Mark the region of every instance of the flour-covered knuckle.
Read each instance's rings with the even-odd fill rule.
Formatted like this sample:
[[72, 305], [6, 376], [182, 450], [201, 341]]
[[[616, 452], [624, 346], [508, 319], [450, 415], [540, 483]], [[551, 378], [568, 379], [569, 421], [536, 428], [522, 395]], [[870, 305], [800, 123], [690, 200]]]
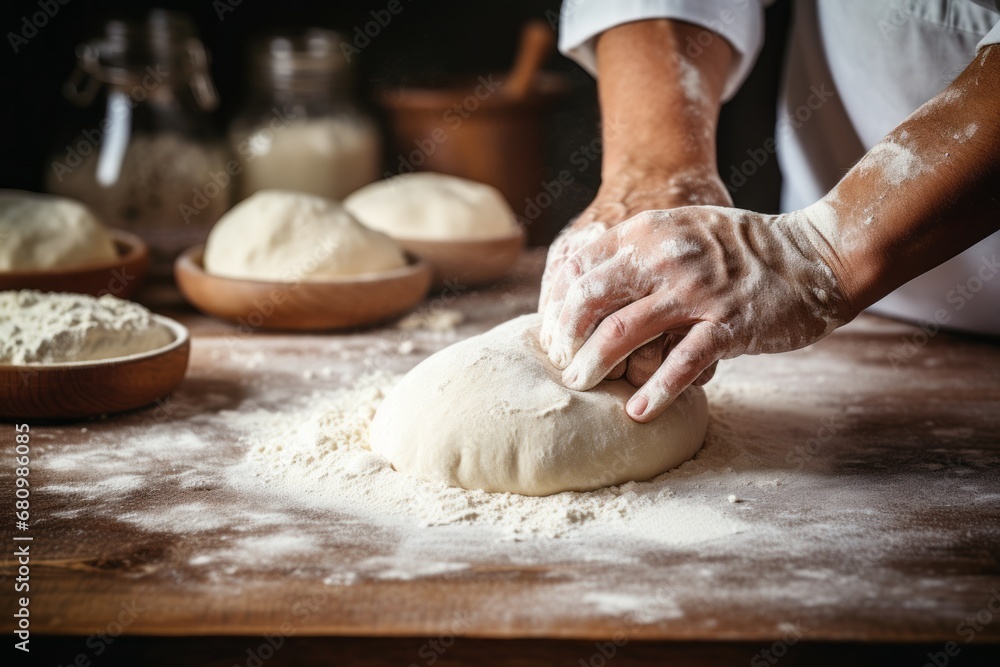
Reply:
[[581, 250], [567, 258], [562, 264], [555, 278], [548, 302], [544, 312], [540, 336], [542, 347], [552, 358], [560, 320], [569, 293], [574, 284], [590, 268], [596, 265], [598, 260], [596, 257], [590, 257], [591, 253]]
[[626, 359], [619, 362], [607, 375], [604, 379], [610, 380], [614, 380], [621, 379], [625, 374], [627, 370], [627, 359]]
[[549, 250], [543, 275], [539, 303], [539, 312], [544, 312], [550, 299], [552, 287], [558, 274], [566, 260], [580, 250], [601, 236], [608, 228], [607, 224], [591, 220], [582, 222], [578, 219], [565, 228], [553, 242]]
[[719, 361], [715, 362], [707, 369], [700, 374], [692, 384], [692, 386], [703, 386], [713, 379], [717, 370]]
[[623, 266], [617, 255], [611, 260], [600, 264], [575, 281], [570, 287], [566, 295], [550, 350], [550, 356], [557, 367], [564, 368], [606, 317], [614, 320], [614, 312], [646, 296], [648, 292], [644, 281], [633, 277], [630, 267]]
[[662, 328], [655, 316], [656, 310], [652, 297], [647, 297], [615, 312], [604, 319], [578, 352], [563, 373], [563, 382], [568, 387], [582, 391], [594, 387], [633, 352], [660, 335]]
[[720, 351], [716, 349], [716, 340], [710, 323], [701, 323], [694, 326], [691, 330], [669, 353], [661, 366], [639, 392], [647, 400], [647, 406], [638, 419], [643, 422], [651, 421], [659, 415], [708, 368], [720, 358]]
[[634, 386], [640, 387], [650, 379], [662, 363], [667, 343], [666, 339], [672, 335], [663, 335], [643, 345], [630, 355], [627, 361], [626, 379]]

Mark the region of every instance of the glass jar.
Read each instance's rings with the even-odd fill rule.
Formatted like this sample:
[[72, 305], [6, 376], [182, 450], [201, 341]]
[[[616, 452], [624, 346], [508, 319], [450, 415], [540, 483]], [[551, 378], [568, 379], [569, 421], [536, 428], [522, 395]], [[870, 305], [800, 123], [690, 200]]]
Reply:
[[376, 126], [350, 99], [351, 79], [350, 65], [340, 49], [341, 37], [333, 31], [309, 29], [300, 34], [276, 36], [254, 43], [250, 56], [251, 98], [243, 111], [231, 124], [229, 135], [231, 149], [240, 165], [239, 186], [240, 199], [262, 189], [272, 188], [305, 192], [339, 200], [379, 177], [381, 161], [381, 142]]
[[84, 109], [103, 108], [103, 114], [93, 114], [54, 152], [46, 186], [51, 192], [79, 199], [89, 205], [107, 225], [134, 232], [149, 243], [154, 274], [169, 274], [171, 261], [185, 248], [204, 242], [211, 225], [229, 208], [230, 193], [225, 169], [228, 156], [224, 144], [214, 137], [208, 113], [217, 106], [217, 95], [208, 70], [208, 56], [189, 18], [157, 9], [140, 22], [113, 20], [105, 25], [103, 35], [77, 47], [77, 68], [63, 88], [67, 99]]

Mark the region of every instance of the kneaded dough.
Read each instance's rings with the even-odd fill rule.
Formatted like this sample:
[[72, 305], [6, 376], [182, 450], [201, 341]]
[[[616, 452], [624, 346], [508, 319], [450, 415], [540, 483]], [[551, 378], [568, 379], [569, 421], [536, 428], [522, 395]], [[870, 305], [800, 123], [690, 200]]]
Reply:
[[420, 363], [391, 390], [376, 412], [371, 428], [371, 448], [386, 457], [398, 471], [420, 478], [463, 488], [541, 496], [566, 491], [585, 491], [632, 481], [647, 480], [690, 459], [701, 448], [707, 426], [707, 403], [703, 389], [694, 386], [682, 394], [663, 415], [644, 425], [630, 419], [623, 408], [636, 389], [625, 380], [606, 381], [586, 393], [570, 390], [561, 385], [559, 371], [550, 364], [537, 343], [540, 315], [521, 316], [483, 334], [448, 347]]
[[368, 185], [347, 197], [344, 206], [368, 227], [384, 232], [395, 238], [418, 240], [477, 240], [509, 237], [518, 230], [513, 212], [500, 192], [492, 186], [448, 175], [426, 172], [400, 175]]
[[105, 227], [85, 205], [68, 198], [14, 190], [0, 190], [0, 271], [63, 269], [112, 263], [118, 258], [113, 238]]
[[293, 282], [326, 279], [395, 269], [406, 265], [405, 255], [399, 245], [384, 234], [365, 228], [337, 202], [319, 196], [279, 190], [262, 190], [235, 206], [218, 221], [209, 235], [204, 254], [204, 265], [207, 272], [220, 276], [241, 279]]

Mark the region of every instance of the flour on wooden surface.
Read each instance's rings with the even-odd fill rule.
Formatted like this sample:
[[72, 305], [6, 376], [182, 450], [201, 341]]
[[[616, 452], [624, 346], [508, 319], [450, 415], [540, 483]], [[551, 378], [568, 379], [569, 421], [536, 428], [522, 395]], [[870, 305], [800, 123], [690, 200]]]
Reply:
[[331, 395], [316, 395], [302, 408], [285, 412], [264, 411], [240, 418], [244, 433], [241, 439], [248, 451], [246, 467], [234, 471], [233, 483], [286, 492], [318, 506], [340, 507], [367, 515], [402, 518], [406, 523], [428, 526], [464, 524], [499, 528], [507, 538], [519, 539], [532, 535], [555, 537], [571, 534], [585, 525], [602, 525], [611, 530], [634, 529], [650, 539], [682, 544], [723, 536], [741, 530], [741, 523], [704, 507], [691, 507], [679, 498], [665, 504], [659, 502], [670, 497], [670, 475], [662, 475], [651, 483], [631, 483], [590, 493], [560, 493], [544, 498], [466, 490], [418, 480], [395, 471], [385, 459], [368, 448], [368, 430], [378, 404], [399, 378], [383, 375], [374, 375], [359, 379], [354, 388]]

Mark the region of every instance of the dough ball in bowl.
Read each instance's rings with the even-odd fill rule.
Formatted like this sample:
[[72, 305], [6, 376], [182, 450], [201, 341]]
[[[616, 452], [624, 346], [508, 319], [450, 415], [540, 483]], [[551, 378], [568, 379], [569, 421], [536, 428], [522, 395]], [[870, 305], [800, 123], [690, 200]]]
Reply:
[[391, 270], [407, 265], [403, 249], [386, 235], [363, 226], [337, 202], [322, 197], [289, 191], [262, 190], [239, 203], [219, 220], [209, 235], [204, 254], [205, 272], [222, 277], [251, 280], [287, 282], [314, 281]]
[[113, 263], [119, 258], [113, 239], [108, 230], [86, 206], [74, 200], [62, 197], [12, 190], [0, 190], [0, 271], [20, 271], [59, 270]]
[[563, 387], [559, 371], [552, 366], [538, 344], [539, 314], [516, 318], [485, 333], [450, 346], [421, 362], [396, 385], [380, 405], [371, 426], [371, 449], [387, 458], [398, 471], [416, 477], [462, 488], [540, 496], [567, 491], [586, 491], [627, 482], [647, 480], [692, 458], [702, 445], [707, 427], [707, 402], [703, 389], [693, 386], [681, 394], [665, 413], [649, 423], [641, 424], [629, 419], [624, 406], [637, 389], [625, 380], [605, 381], [586, 393]]
[[397, 176], [365, 186], [348, 197], [344, 202], [345, 207], [365, 225], [399, 239], [441, 240], [485, 240], [512, 236], [518, 231], [513, 212], [500, 192], [492, 186], [452, 176], [426, 172], [419, 172]]

